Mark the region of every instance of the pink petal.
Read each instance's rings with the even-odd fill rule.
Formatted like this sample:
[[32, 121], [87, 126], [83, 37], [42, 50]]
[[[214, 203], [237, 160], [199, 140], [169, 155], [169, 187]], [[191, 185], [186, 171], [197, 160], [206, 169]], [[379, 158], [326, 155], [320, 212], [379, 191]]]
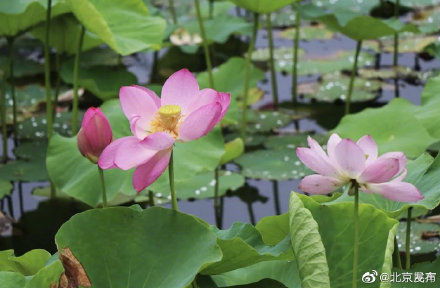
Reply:
[[131, 136], [130, 137], [126, 137], [120, 138], [114, 141], [106, 147], [99, 157], [98, 164], [101, 169], [107, 169], [116, 168], [115, 161], [116, 152], [119, 148], [122, 143], [127, 139], [125, 138], [135, 138]]
[[399, 160], [399, 168], [398, 173], [401, 173], [406, 167], [407, 160], [405, 154], [402, 152], [389, 152], [380, 156], [379, 159], [382, 159], [395, 158]]
[[221, 118], [223, 118], [226, 113], [229, 106], [231, 100], [230, 95], [229, 93], [218, 92], [212, 89], [208, 88], [199, 91], [197, 98], [197, 99], [188, 105], [187, 108], [189, 114], [194, 111], [203, 106], [217, 102], [221, 104], [222, 105], [222, 109]]
[[150, 119], [152, 118], [145, 118], [140, 116], [136, 116], [130, 119], [130, 127], [132, 134], [136, 136], [139, 140], [142, 140], [150, 134]]
[[342, 139], [341, 138], [338, 134], [334, 133], [330, 136], [330, 137], [327, 143], [327, 153], [331, 161], [336, 161], [335, 158], [335, 147], [339, 144]]
[[177, 72], [176, 72], [169, 77], [166, 81], [162, 89], [161, 100], [161, 105], [177, 105], [181, 107], [183, 115], [188, 115], [190, 111], [189, 106], [193, 103], [198, 100], [199, 91], [199, 87], [196, 79], [190, 71], [186, 69], [183, 69]]
[[323, 158], [329, 158], [323, 149], [316, 140], [315, 140], [311, 137], [309, 135], [307, 139], [309, 147]]
[[337, 169], [326, 159], [322, 157], [323, 156], [310, 148], [300, 147], [296, 149], [296, 153], [299, 159], [308, 167], [317, 173], [326, 176], [334, 176], [338, 175]]
[[195, 111], [188, 115], [181, 125], [179, 129], [178, 136], [179, 140], [186, 141], [194, 140], [206, 135], [219, 121], [220, 116], [222, 111], [222, 107], [220, 103], [216, 102], [201, 107]]
[[343, 139], [335, 148], [335, 158], [339, 166], [344, 174], [352, 179], [356, 179], [365, 168], [365, 156], [363, 150], [354, 142], [350, 139]]
[[378, 148], [373, 138], [369, 135], [365, 135], [357, 141], [357, 145], [361, 148], [366, 156], [366, 162], [369, 163], [377, 159], [378, 153]]
[[171, 149], [163, 151], [159, 152], [147, 162], [137, 167], [134, 173], [133, 178], [133, 186], [138, 193], [153, 183], [165, 170], [169, 163], [170, 158], [171, 154]]
[[228, 110], [229, 106], [231, 102], [231, 97], [230, 93], [219, 92], [220, 96], [218, 101], [222, 106], [222, 111], [220, 116], [220, 120], [218, 121], [221, 121], [225, 115]]
[[384, 159], [379, 159], [373, 162], [369, 165], [366, 168], [362, 173], [359, 178], [359, 182], [364, 183], [372, 182], [373, 183], [381, 183], [389, 181], [393, 177], [398, 173], [399, 169], [399, 160], [395, 158], [382, 158]]
[[128, 120], [130, 120], [134, 117], [141, 117], [150, 120], [154, 115], [160, 106], [160, 100], [156, 94], [152, 91], [144, 87], [138, 86], [132, 85], [134, 86], [125, 86], [121, 87], [119, 95], [121, 107]]
[[344, 184], [339, 180], [335, 178], [331, 177], [314, 174], [307, 176], [300, 181], [299, 188], [303, 191], [312, 194], [327, 194], [332, 192], [336, 190]]
[[170, 148], [174, 144], [174, 139], [166, 133], [161, 132], [152, 134], [151, 134], [141, 141], [135, 137], [126, 137], [124, 141], [120, 145], [116, 153], [114, 162], [117, 167], [123, 170], [127, 170], [145, 163], [151, 159], [158, 151]]
[[391, 181], [393, 182], [399, 182], [404, 180], [407, 175], [407, 169], [405, 169], [402, 171], [403, 172]]
[[393, 201], [408, 202], [416, 202], [422, 200], [424, 197], [416, 187], [412, 184], [405, 182], [392, 181], [392, 182], [377, 184], [368, 184], [366, 193], [371, 193], [378, 194], [388, 199]]

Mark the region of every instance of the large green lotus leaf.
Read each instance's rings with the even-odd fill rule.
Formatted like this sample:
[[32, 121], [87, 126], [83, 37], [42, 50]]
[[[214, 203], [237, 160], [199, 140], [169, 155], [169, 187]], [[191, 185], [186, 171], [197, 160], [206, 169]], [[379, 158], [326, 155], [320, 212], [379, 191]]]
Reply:
[[[231, 14], [226, 16], [221, 16], [210, 19], [204, 20], [204, 26], [206, 34], [207, 39], [211, 41], [221, 43], [225, 43], [231, 35], [237, 33], [246, 35], [250, 35], [252, 32], [252, 25], [241, 18], [235, 17], [231, 17]], [[191, 21], [186, 23], [182, 26], [190, 32], [200, 34], [199, 24], [198, 21]]]
[[[326, 251], [326, 255], [329, 269], [330, 281], [331, 287], [350, 287], [352, 282], [352, 275], [353, 253], [352, 249], [354, 238], [354, 221], [352, 216], [354, 209], [353, 203], [341, 203], [334, 205], [328, 206], [318, 203], [310, 197], [304, 195], [298, 194], [305, 207], [310, 211], [313, 217], [318, 224], [321, 237]], [[361, 275], [361, 271], [368, 271], [375, 270], [381, 273], [390, 273], [392, 265], [392, 254], [394, 247], [394, 238], [398, 225], [398, 221], [388, 217], [385, 213], [377, 209], [370, 205], [360, 204], [359, 209], [360, 240], [359, 245], [358, 282], [358, 286], [362, 288]], [[285, 214], [278, 216], [271, 216], [264, 218], [258, 223], [257, 228], [265, 239], [265, 242], [278, 241], [284, 237], [282, 233], [289, 233], [289, 214]], [[371, 285], [371, 287], [380, 287], [378, 286]]]
[[[309, 134], [302, 134], [288, 135], [282, 135], [272, 136], [266, 137], [263, 144], [266, 148], [278, 150], [291, 149], [293, 153], [297, 147], [304, 147], [308, 146], [307, 139]], [[326, 144], [327, 140], [328, 140], [328, 136], [324, 134], [317, 134], [315, 135], [310, 135], [314, 139], [322, 145]]]
[[231, 1], [238, 6], [253, 12], [260, 13], [270, 13], [282, 8], [288, 5], [297, 1], [299, 0], [229, 0]]
[[[128, 86], [137, 83], [136, 76], [124, 68], [120, 67], [96, 66], [87, 69], [80, 69], [79, 75], [78, 84], [91, 92], [101, 99], [106, 100], [117, 97], [121, 86]], [[62, 79], [67, 83], [73, 84], [73, 67], [66, 64], [67, 65], [62, 65], [61, 74]]]
[[222, 165], [226, 164], [237, 158], [243, 154], [244, 152], [245, 147], [244, 142], [241, 138], [234, 138], [236, 139], [230, 141], [225, 144], [225, 153], [223, 154], [219, 164]]
[[0, 287], [17, 288], [21, 288], [25, 287], [26, 283], [26, 279], [25, 276], [17, 272], [4, 271], [0, 271]]
[[158, 207], [153, 207], [143, 211], [136, 209], [124, 207], [90, 210], [74, 216], [61, 227], [55, 238], [60, 254], [65, 254], [68, 250], [76, 258], [84, 269], [91, 283], [95, 288], [114, 287], [127, 287], [184, 288], [192, 282], [198, 272], [209, 265], [222, 259], [222, 252], [218, 245], [215, 233], [199, 219], [189, 215]]
[[[343, 75], [340, 71], [324, 75], [317, 91], [303, 96], [306, 98], [315, 99], [322, 102], [333, 102], [339, 100], [344, 101], [346, 100], [350, 77]], [[354, 88], [351, 102], [357, 102], [370, 101], [378, 97], [377, 91], [382, 87], [382, 82], [376, 80], [372, 80], [357, 78], [354, 83]]]
[[[24, 0], [20, 1], [12, 0], [5, 0], [0, 2], [0, 35], [5, 36], [14, 36], [27, 30], [39, 23], [45, 21], [46, 17], [47, 0]], [[52, 0], [52, 7], [51, 16], [53, 17], [70, 11], [68, 6], [65, 0]]]
[[440, 4], [440, 1], [438, 0], [401, 0], [400, 4], [405, 6], [412, 7], [417, 7], [421, 8], [423, 7], [436, 5]]
[[[438, 37], [434, 36], [419, 36], [412, 33], [403, 33], [399, 40], [399, 53], [420, 53], [428, 45], [438, 40]], [[383, 39], [380, 39], [382, 51], [385, 52], [392, 53], [394, 50], [394, 41], [392, 37], [387, 37]]]
[[[51, 179], [57, 188], [64, 193], [93, 207], [101, 203], [102, 196], [100, 180], [97, 165], [90, 162], [89, 160], [82, 156], [78, 149], [76, 137], [70, 138], [54, 135], [51, 139], [49, 144], [46, 161], [47, 169]], [[117, 169], [105, 170], [104, 175], [108, 200], [110, 201], [119, 193], [123, 193], [129, 195], [135, 195], [131, 180], [134, 170], [125, 171]]]
[[129, 0], [125, 1], [111, 0], [107, 1], [93, 0], [69, 0], [72, 11], [80, 22], [84, 25], [86, 29], [94, 33], [114, 50], [123, 55], [126, 55], [150, 48], [156, 49], [160, 47], [166, 23], [164, 19], [150, 16], [147, 8], [141, 0]]
[[[402, 272], [409, 272], [413, 281], [415, 280], [415, 272], [421, 273], [421, 275], [424, 280], [423, 282], [413, 282], [410, 287], [407, 282], [398, 282], [400, 283], [395, 282], [391, 284], [391, 288], [405, 288], [409, 287], [414, 288], [434, 288], [438, 287], [439, 276], [440, 266], [440, 258], [438, 258], [432, 262], [428, 262], [418, 263], [412, 266], [411, 269], [402, 271], [403, 270], [395, 269], [392, 271], [401, 275], [402, 275]], [[402, 279], [402, 276], [399, 277]], [[429, 281], [425, 280], [429, 279]]]
[[[86, 51], [81, 53], [80, 58], [80, 65], [81, 69], [88, 69], [95, 66], [118, 66], [122, 57], [112, 50], [108, 48], [97, 47], [97, 48]], [[65, 68], [73, 71], [75, 57], [71, 57], [62, 63], [70, 68]], [[109, 67], [108, 69], [113, 69]]]
[[416, 24], [419, 28], [419, 30], [426, 34], [430, 34], [434, 33], [438, 31], [438, 27], [437, 23], [439, 22], [440, 18], [440, 9], [437, 4], [437, 6], [433, 7], [429, 9], [424, 9], [418, 13], [414, 14], [411, 20], [412, 23]]
[[431, 135], [436, 138], [440, 138], [440, 126], [437, 120], [440, 112], [440, 76], [430, 78], [426, 84], [424, 89], [422, 93], [421, 102], [422, 106], [418, 107], [417, 111], [415, 115], [418, 120], [422, 123]]
[[[33, 116], [40, 108], [40, 104], [43, 104], [45, 97], [45, 91], [44, 87], [37, 85], [22, 86], [24, 87], [19, 86], [15, 87], [15, 93], [17, 112], [17, 121], [20, 122], [24, 120]], [[13, 104], [11, 92], [11, 88], [8, 84], [6, 87], [6, 93], [7, 119], [7, 123], [12, 125], [13, 121]]]
[[[440, 239], [437, 237], [427, 237], [424, 233], [432, 233], [437, 236], [440, 231], [440, 225], [433, 223], [420, 223], [416, 221], [412, 221], [411, 225], [410, 242], [410, 254], [418, 254], [431, 253], [440, 250]], [[407, 222], [400, 222], [396, 237], [398, 241], [399, 246], [403, 251], [405, 246], [406, 240], [406, 230]]]
[[395, 99], [385, 106], [380, 108], [369, 108], [358, 113], [345, 116], [341, 121], [334, 131], [342, 137], [350, 138], [356, 140], [367, 134], [371, 135], [375, 140], [378, 145], [380, 154], [391, 151], [401, 151], [405, 153], [407, 157], [412, 158], [417, 157], [423, 153], [427, 147], [437, 141], [429, 135], [428, 132], [416, 118], [414, 114], [416, 107], [406, 100], [402, 99]]
[[330, 288], [329, 269], [326, 257], [326, 253], [319, 231], [318, 225], [311, 213], [304, 205], [295, 192], [292, 192], [290, 197], [289, 206], [289, 214], [290, 238], [297, 265], [303, 288], [321, 287], [323, 288], [327, 287]]
[[370, 10], [374, 7], [378, 5], [380, 3], [373, 1], [369, 1], [347, 0], [337, 0], [331, 1], [313, 0], [312, 3], [318, 7], [327, 8], [325, 9], [334, 10], [349, 10], [353, 12], [360, 13], [369, 13]]
[[[77, 52], [78, 43], [81, 31], [81, 25], [72, 14], [67, 14], [56, 18], [51, 21], [50, 40], [49, 45], [57, 49], [57, 53], [61, 53], [76, 54]], [[103, 43], [102, 42], [97, 35], [89, 31], [86, 31], [83, 40], [82, 51], [86, 51]], [[31, 33], [38, 39], [44, 43], [46, 32], [44, 23], [32, 29]]]
[[[247, 133], [261, 133], [274, 131], [287, 125], [296, 118], [295, 115], [289, 114], [288, 115], [288, 111], [258, 111], [252, 110], [248, 112], [247, 121]], [[239, 129], [239, 125], [235, 128]]]
[[[368, 203], [385, 212], [391, 217], [397, 217], [404, 211], [410, 207], [419, 207], [424, 211], [435, 208], [440, 202], [440, 189], [437, 189], [430, 181], [440, 176], [440, 169], [437, 168], [439, 161], [438, 159], [434, 164], [434, 160], [429, 154], [425, 153], [416, 159], [408, 161], [407, 167], [408, 173], [404, 181], [414, 184], [426, 198], [423, 200], [418, 202], [408, 203], [389, 200], [381, 196], [376, 194], [360, 193], [360, 203]], [[331, 202], [327, 202], [329, 205], [342, 202], [352, 202], [354, 198], [345, 193], [340, 197]]]
[[244, 285], [257, 282], [263, 279], [272, 279], [277, 281], [289, 288], [301, 288], [301, 282], [298, 273], [296, 262], [295, 260], [291, 261], [281, 260], [275, 260], [273, 261], [265, 261], [257, 263], [253, 265], [218, 275], [211, 276], [213, 280], [218, 287], [229, 287], [239, 285]]
[[63, 266], [60, 261], [57, 260], [49, 264], [40, 270], [30, 279], [24, 288], [32, 288], [53, 287], [58, 287], [60, 277], [64, 270]]
[[243, 175], [250, 178], [257, 179], [282, 180], [295, 179], [301, 178], [311, 173], [309, 169], [301, 163], [295, 152], [291, 149], [280, 149], [278, 150], [259, 150], [247, 153], [236, 159], [235, 162], [241, 166]]
[[0, 179], [0, 199], [1, 199], [5, 196], [10, 194], [13, 188], [13, 186], [11, 182], [7, 180]]
[[[214, 176], [214, 172], [206, 172], [204, 173], [198, 174], [186, 180], [181, 180], [175, 181], [175, 190], [179, 199], [202, 199], [214, 197], [214, 190], [216, 182]], [[233, 191], [243, 186], [245, 182], [243, 175], [228, 171], [219, 171], [219, 188], [218, 195], [220, 196], [225, 195], [228, 190]], [[160, 204], [171, 201], [170, 190], [168, 183], [162, 182], [159, 184], [154, 185], [148, 189], [155, 192], [156, 203]], [[148, 201], [148, 195], [143, 192], [140, 196], [136, 197], [136, 201]]]
[[40, 181], [44, 181], [48, 180], [48, 175], [45, 168], [45, 163], [43, 157], [38, 159], [34, 159], [30, 161], [21, 160], [17, 160], [10, 162], [6, 164], [0, 165], [0, 179], [8, 181], [22, 181], [29, 182]]
[[[46, 139], [47, 128], [46, 123], [46, 115], [42, 115], [32, 116], [32, 117], [18, 124], [18, 138], [21, 139], [32, 140], [36, 140], [40, 141]], [[54, 119], [53, 127], [55, 132], [61, 135], [66, 136], [70, 136], [71, 132], [71, 124], [72, 116], [71, 112], [65, 112], [61, 113], [56, 113]], [[83, 115], [79, 115], [79, 119], [80, 121]]]
[[218, 230], [217, 228], [213, 227], [218, 238], [217, 243], [222, 248], [223, 257], [221, 261], [211, 265], [201, 272], [202, 274], [215, 275], [245, 267], [263, 261], [267, 261], [293, 258], [291, 254], [289, 253], [291, 249], [289, 236], [277, 243], [278, 244], [272, 246], [266, 245], [263, 241], [259, 232], [250, 223], [242, 223], [236, 222], [227, 230]]
[[49, 252], [41, 249], [36, 249], [28, 252], [22, 256], [16, 257], [13, 250], [0, 251], [0, 270], [3, 271], [18, 272], [26, 276], [35, 275], [39, 270], [43, 268], [51, 256]]
[[[44, 66], [37, 62], [26, 58], [20, 57], [14, 57], [14, 78], [17, 78], [35, 76], [44, 73]], [[9, 62], [8, 57], [0, 56], [0, 70], [4, 73], [5, 71], [9, 71]]]

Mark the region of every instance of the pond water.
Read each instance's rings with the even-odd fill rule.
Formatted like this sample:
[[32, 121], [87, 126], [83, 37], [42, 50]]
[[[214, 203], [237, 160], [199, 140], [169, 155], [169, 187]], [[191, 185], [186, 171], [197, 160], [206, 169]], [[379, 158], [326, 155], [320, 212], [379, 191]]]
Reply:
[[[12, 215], [18, 220], [17, 228], [12, 239], [3, 239], [1, 244], [0, 251], [13, 246], [19, 253], [35, 248], [44, 248], [52, 252], [55, 250], [53, 237], [58, 227], [72, 215], [85, 208], [83, 205], [60, 200], [52, 204], [45, 198], [32, 195], [32, 190], [38, 187], [47, 186], [48, 182], [37, 182], [35, 183], [15, 183], [11, 199], [13, 212], [9, 211], [8, 201], [4, 200], [2, 204], [3, 210]], [[291, 190], [298, 191], [298, 180], [273, 182], [265, 180], [255, 180], [247, 179], [246, 186], [237, 192], [231, 193], [222, 198], [223, 216], [223, 227], [229, 227], [234, 221], [250, 222], [257, 221], [265, 216], [287, 212], [289, 195]], [[336, 35], [335, 39], [323, 41], [316, 40], [310, 41], [301, 41], [300, 48], [304, 50], [311, 55], [321, 55], [342, 50], [354, 51], [356, 43], [348, 38]], [[212, 198], [194, 201], [179, 201], [179, 207], [181, 211], [193, 214], [205, 220], [210, 223], [215, 224], [215, 218]], [[140, 55], [126, 57], [123, 62], [130, 65], [130, 70], [136, 74], [140, 83], [146, 83], [151, 73], [149, 69], [152, 58], [152, 54], [138, 54]], [[320, 126], [315, 119], [300, 119], [297, 124], [300, 131], [326, 132], [342, 116], [340, 112], [329, 114], [319, 115], [323, 120], [331, 123], [325, 127]], [[413, 69], [417, 62], [421, 71], [429, 71], [435, 69], [440, 69], [440, 60], [425, 61], [421, 59], [416, 60], [417, 55], [410, 53], [399, 55], [399, 64]], [[401, 97], [418, 104], [424, 86], [400, 80], [398, 82]], [[290, 101], [291, 81], [291, 74], [277, 73], [280, 102]], [[260, 88], [266, 91], [264, 98], [254, 108], [258, 108], [271, 103], [269, 72], [267, 72], [265, 81], [259, 84]], [[386, 103], [395, 97], [393, 90], [383, 90], [380, 96], [371, 105]], [[266, 30], [260, 30], [256, 47], [261, 48], [267, 47]], [[383, 54], [380, 63], [380, 67], [391, 67], [393, 54]], [[276, 37], [276, 47], [292, 47], [292, 41]], [[316, 76], [304, 76], [299, 78], [300, 84], [316, 80]], [[331, 104], [335, 111], [342, 111], [343, 103], [338, 104]], [[12, 159], [13, 140], [9, 139], [10, 155]], [[240, 168], [231, 164], [226, 168], [233, 170]], [[293, 129], [296, 127], [292, 124], [286, 128]], [[309, 102], [305, 98], [299, 102]], [[395, 85], [392, 79], [389, 84]], [[276, 30], [275, 35], [280, 32]]]

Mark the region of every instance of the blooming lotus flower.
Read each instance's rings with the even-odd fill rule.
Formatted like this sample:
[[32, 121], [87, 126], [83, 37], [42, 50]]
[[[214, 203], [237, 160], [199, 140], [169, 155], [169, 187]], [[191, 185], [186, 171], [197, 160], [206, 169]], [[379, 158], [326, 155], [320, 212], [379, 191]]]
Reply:
[[327, 154], [314, 139], [308, 136], [308, 143], [310, 148], [298, 147], [296, 152], [301, 161], [312, 170], [318, 174], [307, 176], [301, 180], [299, 187], [302, 191], [314, 194], [327, 194], [349, 183], [357, 183], [360, 191], [377, 194], [391, 200], [405, 202], [415, 202], [424, 198], [419, 191], [414, 185], [402, 181], [405, 177], [407, 173], [406, 166], [406, 157], [404, 153], [400, 152], [388, 152], [379, 157], [377, 145], [371, 136], [367, 135], [359, 139], [356, 143], [350, 139], [341, 139], [337, 134], [333, 134], [329, 139], [327, 145]]
[[77, 142], [79, 150], [83, 156], [89, 159], [92, 163], [97, 163], [100, 156], [102, 152], [112, 141], [113, 137], [111, 127], [106, 117], [99, 108], [92, 107], [87, 110], [85, 114], [82, 122], [82, 126], [77, 136]]
[[200, 138], [212, 130], [223, 118], [230, 104], [230, 94], [219, 92], [212, 89], [200, 89], [195, 78], [187, 69], [183, 69], [170, 76], [163, 86], [161, 99], [152, 91], [146, 88], [138, 86], [125, 86], [120, 89], [119, 97], [122, 109], [129, 121], [133, 136], [125, 137], [118, 139], [112, 143], [103, 151], [98, 163], [102, 169], [118, 168], [126, 170], [136, 167], [133, 177], [133, 186], [138, 192], [146, 188], [158, 178], [164, 171], [169, 163], [173, 145], [177, 141], [185, 142]]

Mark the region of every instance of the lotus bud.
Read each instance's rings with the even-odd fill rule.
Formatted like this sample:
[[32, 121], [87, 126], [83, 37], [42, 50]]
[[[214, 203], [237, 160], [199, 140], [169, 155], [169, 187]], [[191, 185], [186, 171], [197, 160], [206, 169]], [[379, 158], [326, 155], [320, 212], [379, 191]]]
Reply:
[[92, 162], [96, 164], [102, 152], [112, 141], [113, 137], [111, 127], [106, 117], [99, 108], [92, 107], [87, 110], [85, 114], [82, 122], [82, 126], [77, 136], [77, 141], [79, 150], [83, 156], [87, 158]]

